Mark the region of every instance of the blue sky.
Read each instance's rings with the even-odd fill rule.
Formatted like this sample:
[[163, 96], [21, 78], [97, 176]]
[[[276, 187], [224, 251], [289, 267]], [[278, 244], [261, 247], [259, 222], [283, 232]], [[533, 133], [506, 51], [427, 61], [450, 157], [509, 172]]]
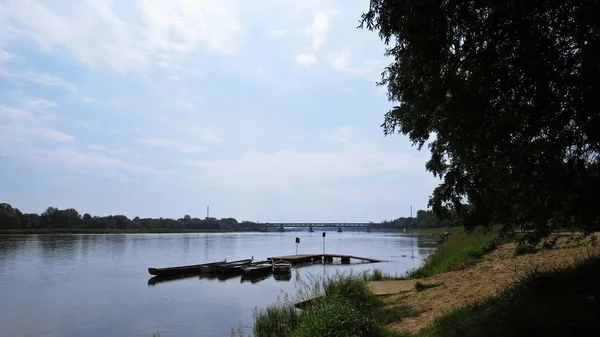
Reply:
[[415, 209], [424, 208], [437, 181], [425, 169], [428, 149], [418, 152], [402, 134], [385, 138], [380, 127], [385, 112], [394, 104], [386, 99], [385, 88], [374, 85], [388, 60], [383, 57], [384, 46], [375, 33], [356, 29], [361, 13], [368, 9], [368, 1], [272, 1], [148, 0], [128, 1], [90, 0], [71, 2], [48, 0], [0, 0], [0, 202], [7, 202], [25, 212], [41, 212], [49, 206], [72, 208], [95, 215], [122, 214], [132, 217], [181, 217], [186, 214], [202, 217], [210, 204], [212, 216], [262, 221], [379, 221], [408, 215], [410, 204]]

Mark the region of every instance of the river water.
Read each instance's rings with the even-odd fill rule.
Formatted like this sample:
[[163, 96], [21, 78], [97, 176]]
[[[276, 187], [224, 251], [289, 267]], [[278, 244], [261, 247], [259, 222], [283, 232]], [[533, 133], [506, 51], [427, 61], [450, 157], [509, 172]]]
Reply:
[[164, 234], [59, 235], [0, 236], [0, 334], [4, 337], [144, 336], [151, 337], [154, 332], [160, 332], [161, 337], [178, 336], [229, 336], [231, 327], [241, 326], [250, 332], [253, 320], [252, 315], [254, 307], [261, 308], [273, 303], [284, 292], [294, 295], [298, 279], [305, 280], [311, 275], [331, 274], [337, 272], [360, 272], [377, 268], [387, 273], [400, 275], [417, 266], [432, 251], [434, 244], [431, 239], [387, 233], [345, 232], [327, 232], [325, 244], [326, 253], [350, 254], [391, 261], [377, 264], [315, 265], [294, 269], [290, 280], [276, 280], [271, 276], [254, 284], [238, 277], [224, 280], [193, 277], [152, 284], [146, 268], [193, 264], [225, 259], [232, 260], [251, 258], [261, 260], [271, 256], [296, 254], [295, 237], [300, 237], [299, 253], [321, 253], [323, 249], [322, 233], [296, 232], [280, 233]]

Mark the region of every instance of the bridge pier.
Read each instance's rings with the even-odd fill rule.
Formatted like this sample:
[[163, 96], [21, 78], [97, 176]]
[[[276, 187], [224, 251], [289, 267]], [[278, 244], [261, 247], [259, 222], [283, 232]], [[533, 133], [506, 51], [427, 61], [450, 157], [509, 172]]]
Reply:
[[312, 232], [310, 233], [314, 232], [313, 227], [311, 224], [309, 227], [309, 232]]
[[338, 226], [338, 231], [337, 232], [341, 233], [342, 231], [342, 230], [341, 226]]
[[371, 232], [371, 228], [369, 225], [367, 228], [367, 232], [370, 233]]
[[282, 232], [284, 232], [284, 228], [283, 225], [280, 225], [279, 231]]

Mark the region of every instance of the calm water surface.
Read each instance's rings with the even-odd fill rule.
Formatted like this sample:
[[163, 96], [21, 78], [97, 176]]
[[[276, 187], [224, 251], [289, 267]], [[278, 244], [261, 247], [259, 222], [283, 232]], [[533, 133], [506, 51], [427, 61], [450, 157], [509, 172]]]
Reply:
[[295, 294], [296, 278], [306, 278], [307, 273], [359, 272], [376, 268], [392, 274], [402, 274], [408, 269], [414, 268], [431, 252], [433, 245], [431, 239], [383, 233], [327, 232], [326, 252], [372, 257], [391, 261], [386, 263], [327, 266], [317, 265], [295, 269], [290, 281], [277, 281], [272, 276], [255, 283], [242, 281], [240, 276], [226, 280], [208, 279], [194, 277], [150, 284], [147, 268], [201, 263], [225, 259], [232, 260], [254, 257], [257, 261], [271, 256], [296, 254], [295, 236], [302, 238], [298, 253], [319, 253], [323, 250], [321, 233], [287, 232], [283, 233], [172, 234], [57, 235], [0, 236], [0, 328], [2, 337], [81, 336], [150, 336], [159, 331], [162, 337], [177, 336], [229, 336], [230, 328], [240, 324], [249, 330], [252, 326], [252, 312], [255, 307], [261, 308], [275, 302], [282, 291]]

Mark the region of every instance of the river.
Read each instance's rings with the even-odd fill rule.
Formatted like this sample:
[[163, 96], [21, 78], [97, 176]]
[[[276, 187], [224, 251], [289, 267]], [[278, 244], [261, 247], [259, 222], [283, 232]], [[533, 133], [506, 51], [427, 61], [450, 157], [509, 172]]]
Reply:
[[297, 279], [307, 279], [307, 275], [331, 274], [337, 271], [355, 273], [376, 268], [391, 274], [401, 274], [417, 266], [432, 250], [434, 245], [431, 239], [388, 233], [344, 232], [327, 232], [325, 246], [326, 253], [349, 254], [387, 260], [383, 263], [327, 266], [315, 265], [294, 269], [290, 280], [277, 281], [272, 276], [255, 283], [242, 281], [240, 276], [226, 280], [193, 277], [154, 284], [149, 283], [148, 267], [161, 267], [254, 257], [257, 261], [276, 255], [290, 255], [296, 253], [295, 237], [301, 237], [298, 253], [320, 253], [323, 249], [322, 233], [296, 232], [279, 233], [137, 234], [0, 236], [0, 334], [4, 337], [20, 337], [131, 336], [152, 337], [154, 332], [159, 332], [161, 337], [178, 336], [229, 336], [231, 328], [240, 325], [250, 332], [254, 307], [261, 308], [273, 303], [284, 292], [294, 295]]

